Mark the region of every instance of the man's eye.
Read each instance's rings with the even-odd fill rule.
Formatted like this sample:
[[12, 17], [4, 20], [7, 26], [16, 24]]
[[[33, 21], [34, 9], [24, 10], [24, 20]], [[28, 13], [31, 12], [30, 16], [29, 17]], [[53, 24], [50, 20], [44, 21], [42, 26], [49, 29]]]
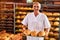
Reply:
[[36, 7], [35, 5], [34, 7]]
[[38, 6], [33, 6], [36, 7], [40, 7]]

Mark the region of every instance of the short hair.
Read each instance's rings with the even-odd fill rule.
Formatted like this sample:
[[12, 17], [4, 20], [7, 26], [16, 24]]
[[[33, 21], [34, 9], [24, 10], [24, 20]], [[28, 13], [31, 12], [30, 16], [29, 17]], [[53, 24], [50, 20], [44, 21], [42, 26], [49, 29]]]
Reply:
[[35, 4], [39, 4], [41, 8], [41, 3], [37, 2], [33, 2], [33, 6]]
[[38, 2], [33, 2], [33, 6], [35, 4], [39, 4], [40, 6], [42, 5]]

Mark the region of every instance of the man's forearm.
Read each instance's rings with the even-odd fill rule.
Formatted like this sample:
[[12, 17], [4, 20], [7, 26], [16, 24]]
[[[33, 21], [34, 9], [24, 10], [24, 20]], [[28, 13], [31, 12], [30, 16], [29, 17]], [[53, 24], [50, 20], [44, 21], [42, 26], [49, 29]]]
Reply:
[[49, 28], [45, 28], [44, 32], [45, 30], [45, 36], [49, 36], [48, 35], [50, 29]]

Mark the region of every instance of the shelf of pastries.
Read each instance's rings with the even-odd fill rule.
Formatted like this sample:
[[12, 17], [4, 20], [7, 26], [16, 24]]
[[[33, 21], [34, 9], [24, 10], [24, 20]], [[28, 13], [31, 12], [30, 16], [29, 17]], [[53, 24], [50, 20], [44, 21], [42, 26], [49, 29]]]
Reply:
[[9, 26], [14, 27], [14, 25], [12, 24], [6, 24], [6, 27], [11, 27]]
[[24, 15], [28, 14], [25, 12], [19, 12], [19, 14]]
[[57, 22], [52, 22], [50, 21], [51, 26], [55, 27], [53, 26], [58, 27], [59, 26], [59, 22], [55, 21]]
[[53, 33], [54, 35], [53, 31], [50, 31], [49, 33], [49, 37], [53, 37], [54, 36]]
[[53, 34], [54, 38], [59, 38], [59, 33], [55, 33]]
[[58, 17], [56, 17], [55, 20], [60, 20], [60, 18]]
[[56, 12], [41, 12], [43, 13], [49, 17], [59, 17], [60, 15], [60, 13]]
[[58, 28], [54, 28], [54, 32], [59, 32], [59, 28], [57, 27]]
[[59, 26], [59, 22], [54, 22], [54, 25]]
[[33, 8], [29, 7], [16, 7], [16, 9], [21, 10], [33, 10]]
[[49, 20], [54, 20], [56, 18], [52, 17], [48, 17]]
[[53, 16], [60, 16], [60, 13], [53, 13]]
[[11, 18], [7, 18], [6, 20], [9, 21], [13, 21], [15, 19]]
[[47, 18], [51, 21], [59, 21], [59, 17], [54, 18], [56, 17], [49, 17]]
[[8, 21], [5, 23], [11, 23], [11, 24], [15, 22], [12, 21]]
[[15, 9], [12, 9], [2, 8], [1, 11], [13, 11]]
[[20, 11], [15, 13], [17, 14], [20, 15], [18, 14], [22, 15], [24, 14], [25, 16], [26, 14], [26, 12], [22, 12]]
[[15, 15], [19, 14], [18, 15], [23, 13], [20, 11], [15, 13], [17, 14]]
[[52, 12], [43, 12], [44, 14], [48, 16], [52, 16]]
[[16, 34], [8, 33], [4, 30], [0, 32], [0, 40], [22, 40], [22, 34], [20, 33]]
[[2, 23], [4, 24], [0, 24], [2, 26], [6, 26], [6, 24]]
[[56, 27], [52, 27], [51, 26], [50, 31], [57, 32], [59, 32], [59, 28], [58, 27], [54, 28]]
[[6, 23], [6, 21], [4, 20], [0, 20], [0, 23]]
[[51, 26], [50, 31], [54, 31], [54, 27], [52, 27]]

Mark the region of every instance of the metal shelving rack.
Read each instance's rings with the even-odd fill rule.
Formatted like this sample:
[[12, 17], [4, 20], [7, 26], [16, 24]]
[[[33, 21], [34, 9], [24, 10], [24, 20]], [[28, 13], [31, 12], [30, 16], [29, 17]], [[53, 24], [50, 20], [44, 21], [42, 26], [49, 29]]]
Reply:
[[[5, 30], [9, 33], [15, 33], [14, 29], [15, 31], [14, 23], [14, 19], [15, 21], [14, 17], [15, 11], [14, 12], [15, 7], [14, 9], [14, 3], [12, 2], [0, 2], [1, 5], [0, 6], [1, 10], [0, 8], [0, 30]], [[2, 26], [2, 24], [3, 24], [3, 25]]]

